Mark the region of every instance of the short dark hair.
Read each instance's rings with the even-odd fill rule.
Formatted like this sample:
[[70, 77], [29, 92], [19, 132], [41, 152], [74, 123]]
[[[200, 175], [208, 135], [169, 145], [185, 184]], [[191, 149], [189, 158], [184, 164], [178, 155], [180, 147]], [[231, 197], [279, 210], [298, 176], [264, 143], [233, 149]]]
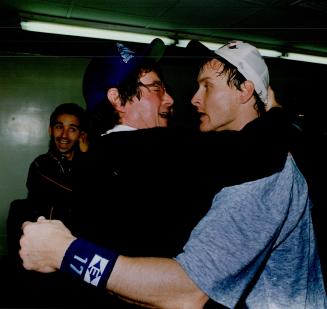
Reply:
[[134, 72], [121, 84], [117, 87], [122, 104], [124, 105], [135, 96], [139, 99], [141, 98], [141, 94], [139, 82], [143, 74], [153, 71], [157, 74], [160, 79], [163, 80], [163, 75], [161, 70], [156, 62], [149, 59], [144, 61], [140, 67]]
[[[246, 78], [239, 72], [237, 68], [225, 59], [217, 55], [218, 56], [212, 57], [207, 57], [202, 59], [199, 65], [200, 65], [199, 70], [203, 70], [204, 66], [208, 63], [214, 59], [216, 59], [223, 64], [223, 68], [219, 73], [219, 75], [222, 75], [227, 77], [227, 83], [231, 88], [231, 86], [235, 86], [238, 90], [241, 90], [241, 86], [246, 80]], [[266, 112], [265, 105], [263, 101], [260, 98], [254, 89], [254, 96], [256, 101], [254, 107], [256, 110], [259, 116]]]
[[50, 127], [52, 127], [56, 124], [58, 116], [65, 114], [73, 115], [77, 117], [79, 120], [79, 129], [82, 131], [86, 130], [87, 122], [86, 117], [86, 113], [83, 107], [75, 103], [64, 103], [57, 106], [50, 116]]

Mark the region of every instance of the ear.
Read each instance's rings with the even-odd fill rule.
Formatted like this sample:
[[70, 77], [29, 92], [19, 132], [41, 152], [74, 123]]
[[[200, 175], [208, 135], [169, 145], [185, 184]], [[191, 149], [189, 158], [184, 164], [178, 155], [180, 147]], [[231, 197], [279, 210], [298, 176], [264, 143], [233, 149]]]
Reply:
[[51, 132], [52, 134], [51, 130], [52, 132], [51, 127], [49, 124], [48, 129], [48, 133], [51, 138]]
[[113, 106], [116, 111], [120, 112], [124, 112], [126, 107], [121, 104], [121, 100], [119, 94], [119, 92], [117, 88], [110, 88], [107, 92], [107, 96], [108, 100], [112, 106]]
[[252, 81], [247, 80], [243, 82], [241, 86], [241, 90], [240, 94], [241, 98], [241, 103], [245, 103], [249, 101], [249, 99], [253, 96], [255, 89], [254, 90], [254, 85]]

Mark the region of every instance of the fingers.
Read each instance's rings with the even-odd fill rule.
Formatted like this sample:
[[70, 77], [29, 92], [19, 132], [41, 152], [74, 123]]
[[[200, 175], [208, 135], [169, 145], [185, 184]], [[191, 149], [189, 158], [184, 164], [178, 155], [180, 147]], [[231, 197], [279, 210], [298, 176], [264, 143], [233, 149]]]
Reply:
[[25, 221], [25, 223], [24, 221], [21, 227], [21, 228], [23, 231], [26, 227], [27, 226], [31, 223], [33, 223], [29, 221]]
[[[60, 220], [49, 220], [42, 216], [37, 218], [36, 222], [25, 221], [22, 225], [22, 235], [19, 241], [20, 247], [19, 254], [22, 260], [24, 268], [28, 270], [34, 270], [45, 273], [52, 272], [59, 268], [63, 256], [66, 249], [66, 239], [71, 240], [72, 236], [70, 232]], [[60, 253], [57, 257], [58, 249], [62, 242], [64, 242], [63, 248], [61, 249]]]
[[268, 88], [268, 99], [267, 108], [265, 109], [269, 110], [272, 107], [281, 107], [281, 105], [276, 101], [275, 94], [274, 90], [273, 90], [270, 85]]
[[26, 236], [23, 234], [19, 241], [20, 247], [19, 251], [19, 255], [21, 258], [23, 262], [23, 267], [28, 270], [32, 270], [31, 269], [28, 263], [26, 263], [26, 259], [28, 256], [28, 254], [26, 250], [25, 249], [26, 240]]
[[79, 145], [81, 152], [87, 152], [88, 150], [89, 145], [88, 144], [88, 139], [87, 134], [86, 132], [82, 132], [82, 133], [79, 139]]
[[[21, 229], [24, 231], [28, 225], [29, 226], [31, 224], [35, 223], [30, 221], [26, 221], [22, 224]], [[40, 216], [40, 218], [39, 216], [36, 222], [42, 223], [43, 222], [48, 222], [51, 220], [47, 220], [44, 216]]]

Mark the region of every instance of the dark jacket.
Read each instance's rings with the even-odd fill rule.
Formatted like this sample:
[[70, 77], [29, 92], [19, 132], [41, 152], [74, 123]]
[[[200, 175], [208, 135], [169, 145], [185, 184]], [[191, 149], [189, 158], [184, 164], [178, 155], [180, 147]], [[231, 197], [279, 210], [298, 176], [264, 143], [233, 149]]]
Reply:
[[47, 218], [51, 217], [65, 221], [69, 217], [72, 191], [72, 184], [73, 162], [61, 157], [54, 155], [51, 151], [38, 156], [30, 165], [26, 184], [28, 191], [28, 199], [39, 215], [43, 215]]
[[88, 160], [78, 171], [83, 171], [83, 175], [78, 176], [74, 191], [81, 200], [76, 208], [75, 223], [71, 226], [77, 235], [91, 240], [101, 245], [116, 249], [120, 254], [132, 256], [154, 256], [173, 257], [181, 251], [191, 231], [210, 208], [213, 197], [223, 187], [268, 176], [282, 169], [286, 158], [288, 123], [281, 109], [273, 109], [265, 115], [251, 122], [241, 131], [208, 132], [204, 133], [175, 128], [159, 128], [113, 133], [103, 136], [94, 151], [90, 152]]
[[50, 151], [40, 155], [33, 160], [29, 167], [26, 184], [28, 191], [28, 195], [26, 199], [15, 200], [11, 202], [7, 219], [7, 237], [8, 251], [11, 261], [16, 263], [20, 267], [20, 260], [18, 256], [19, 244], [19, 240], [22, 233], [21, 226], [24, 221], [34, 221], [40, 216], [44, 216], [48, 219], [50, 218], [62, 220], [65, 224], [69, 224], [72, 210], [73, 198], [72, 193], [73, 179], [72, 175], [73, 171], [73, 161], [69, 161], [54, 154]]
[[[209, 209], [214, 195], [224, 187], [268, 176], [279, 171], [283, 168], [288, 152], [290, 125], [282, 109], [273, 109], [263, 116], [251, 122], [241, 131], [208, 132], [204, 133], [181, 128], [157, 128], [123, 132], [117, 132], [101, 137], [95, 148], [78, 162], [81, 166], [77, 169], [81, 174], [75, 173], [76, 178], [74, 184], [73, 191], [79, 201], [74, 207], [73, 215], [74, 221], [70, 227], [74, 235], [85, 238], [103, 246], [117, 250], [120, 254], [130, 256], [151, 256], [174, 257], [181, 251], [192, 230]], [[83, 294], [85, 304], [97, 297], [97, 306], [105, 306], [109, 308], [128, 308], [135, 307], [110, 296], [104, 292], [88, 287]], [[222, 308], [222, 306], [209, 301], [206, 308]]]

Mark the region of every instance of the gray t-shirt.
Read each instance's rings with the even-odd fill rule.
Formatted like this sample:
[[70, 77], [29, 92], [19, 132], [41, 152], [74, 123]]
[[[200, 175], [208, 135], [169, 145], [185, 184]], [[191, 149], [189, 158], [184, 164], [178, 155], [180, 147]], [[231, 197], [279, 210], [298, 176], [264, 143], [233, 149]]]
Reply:
[[181, 254], [176, 257], [177, 262], [181, 265], [189, 276], [210, 298], [223, 305], [233, 308], [241, 300], [245, 300], [247, 308], [286, 308], [290, 309], [309, 308], [315, 309], [326, 308], [326, 296], [311, 218], [311, 206], [306, 181], [289, 154], [283, 170], [269, 177], [235, 186], [225, 188], [216, 195], [210, 210], [193, 231]]

